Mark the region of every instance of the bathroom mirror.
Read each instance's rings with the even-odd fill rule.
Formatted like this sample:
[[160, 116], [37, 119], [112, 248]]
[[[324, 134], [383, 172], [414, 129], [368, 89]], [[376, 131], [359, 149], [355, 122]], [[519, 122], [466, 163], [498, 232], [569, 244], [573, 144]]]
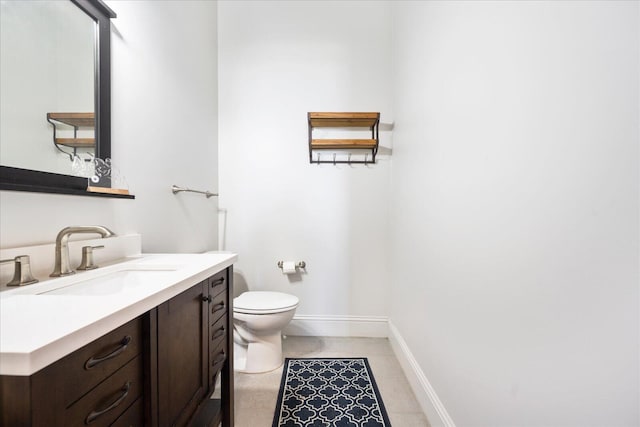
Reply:
[[0, 107], [0, 189], [86, 195], [105, 195], [87, 192], [87, 168], [77, 166], [91, 163], [93, 157], [104, 159], [111, 158], [110, 129], [110, 19], [117, 15], [100, 0], [70, 0], [60, 1], [38, 0], [0, 0], [1, 37], [0, 78], [2, 98]]

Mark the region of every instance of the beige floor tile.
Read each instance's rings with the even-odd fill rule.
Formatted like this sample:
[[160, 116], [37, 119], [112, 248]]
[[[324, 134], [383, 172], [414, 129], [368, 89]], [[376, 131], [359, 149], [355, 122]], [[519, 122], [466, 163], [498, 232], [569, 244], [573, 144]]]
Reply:
[[390, 423], [395, 427], [430, 427], [429, 423], [425, 416], [421, 413], [408, 413], [388, 412]]
[[401, 378], [406, 380], [404, 373], [400, 365], [395, 356], [391, 355], [385, 355], [377, 356], [367, 356], [370, 367], [377, 381], [383, 379], [397, 379]]
[[357, 338], [335, 337], [290, 337], [283, 341], [283, 346], [284, 352], [317, 354], [322, 353], [340, 353], [345, 357], [350, 356], [355, 357], [377, 355], [393, 355], [393, 351], [387, 339], [381, 338]]
[[272, 427], [274, 412], [275, 408], [271, 408], [270, 410], [264, 409], [253, 409], [249, 410], [242, 408], [238, 408], [236, 405], [234, 425], [236, 427]]
[[275, 383], [279, 384], [282, 374], [283, 367], [277, 369], [266, 373], [254, 374], [250, 374], [240, 373], [236, 372], [234, 377], [235, 383], [235, 388], [242, 387], [240, 388], [250, 387], [248, 388], [254, 387], [271, 386]]
[[246, 409], [252, 410], [255, 409], [268, 409], [273, 410], [276, 404], [278, 391], [277, 388], [258, 388], [252, 389], [246, 388], [248, 389], [235, 389], [235, 407], [241, 410]]
[[295, 358], [330, 358], [351, 357], [355, 357], [352, 355], [346, 354], [343, 352], [325, 352], [319, 351], [321, 352], [297, 352], [285, 353], [284, 357]]
[[260, 374], [253, 374], [235, 373], [235, 402], [236, 408], [243, 409], [268, 409], [273, 410], [276, 404], [282, 372], [282, 367], [271, 372]]
[[402, 380], [384, 380], [378, 381], [378, 387], [387, 411], [398, 412], [420, 412], [420, 407], [409, 385], [403, 377]]

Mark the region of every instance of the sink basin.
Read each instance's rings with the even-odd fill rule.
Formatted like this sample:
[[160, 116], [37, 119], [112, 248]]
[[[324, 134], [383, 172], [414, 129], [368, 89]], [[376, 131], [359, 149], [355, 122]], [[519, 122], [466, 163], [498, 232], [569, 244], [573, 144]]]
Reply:
[[85, 280], [78, 281], [56, 289], [39, 293], [38, 295], [62, 295], [85, 296], [103, 296], [116, 294], [142, 287], [148, 287], [152, 285], [169, 272], [176, 271], [176, 268], [167, 267], [151, 268], [144, 268], [138, 269], [134, 267]]

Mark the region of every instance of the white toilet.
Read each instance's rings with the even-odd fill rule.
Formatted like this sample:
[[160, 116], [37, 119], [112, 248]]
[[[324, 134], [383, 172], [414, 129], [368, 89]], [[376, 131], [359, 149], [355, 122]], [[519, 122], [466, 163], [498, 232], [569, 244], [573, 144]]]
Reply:
[[268, 372], [281, 366], [283, 362], [281, 334], [283, 329], [292, 319], [299, 302], [296, 296], [278, 292], [256, 291], [248, 291], [233, 299], [234, 346], [234, 369], [239, 372], [252, 373]]

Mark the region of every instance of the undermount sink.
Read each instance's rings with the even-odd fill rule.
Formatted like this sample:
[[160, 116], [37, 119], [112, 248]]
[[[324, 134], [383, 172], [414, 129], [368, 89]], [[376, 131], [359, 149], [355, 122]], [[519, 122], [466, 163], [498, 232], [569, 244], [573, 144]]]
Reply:
[[155, 282], [163, 276], [170, 272], [176, 271], [178, 267], [137, 267], [133, 266], [128, 268], [92, 278], [83, 280], [75, 281], [65, 286], [55, 289], [38, 293], [38, 295], [95, 296], [102, 296], [116, 294], [142, 287], [153, 286]]

